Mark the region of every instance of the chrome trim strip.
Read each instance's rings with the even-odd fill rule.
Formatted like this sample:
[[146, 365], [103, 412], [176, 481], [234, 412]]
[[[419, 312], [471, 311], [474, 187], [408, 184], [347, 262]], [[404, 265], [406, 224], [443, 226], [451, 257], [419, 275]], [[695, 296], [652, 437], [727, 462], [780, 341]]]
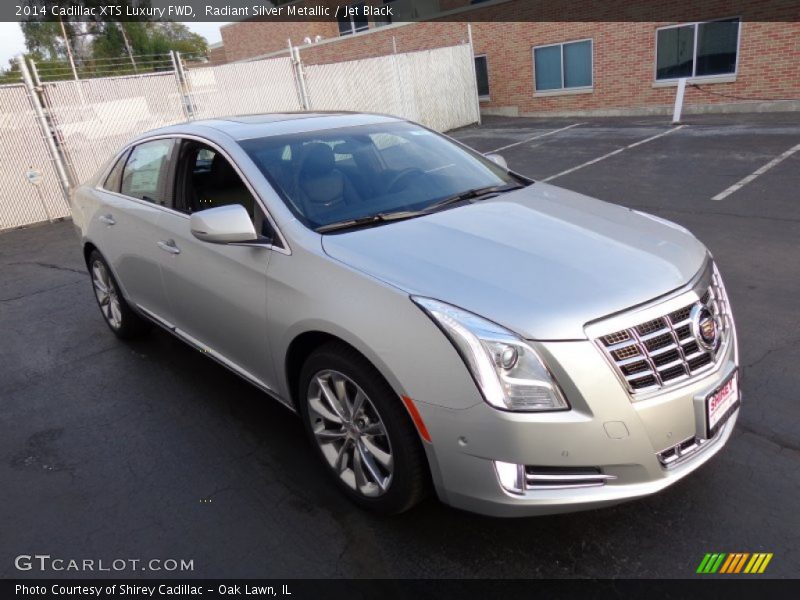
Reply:
[[163, 329], [202, 353], [267, 394], [293, 412], [297, 412], [295, 406], [258, 378], [218, 352], [208, 347], [195, 338], [137, 303], [136, 308], [145, 316]]
[[[713, 437], [709, 439], [695, 437], [692, 445], [680, 451], [680, 446], [693, 438], [689, 438], [677, 445], [660, 451], [656, 455], [662, 467], [666, 470], [671, 470], [690, 461], [699, 456], [708, 449], [716, 445], [725, 435], [732, 422], [734, 421], [733, 417], [739, 409], [736, 410], [726, 421]], [[663, 453], [675, 449], [676, 453], [672, 456], [666, 458], [662, 458]]]
[[526, 474], [526, 479], [530, 481], [595, 481], [612, 480], [617, 478], [617, 476], [597, 473], [589, 474], [533, 474]]

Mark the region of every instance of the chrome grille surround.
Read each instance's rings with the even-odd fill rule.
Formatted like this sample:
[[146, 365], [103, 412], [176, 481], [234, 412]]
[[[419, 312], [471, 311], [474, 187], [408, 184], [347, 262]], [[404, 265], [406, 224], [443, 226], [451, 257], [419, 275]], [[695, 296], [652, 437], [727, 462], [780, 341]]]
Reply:
[[[734, 326], [724, 285], [711, 259], [688, 287], [665, 300], [649, 305], [645, 308], [618, 315], [587, 327], [587, 332], [602, 352], [626, 389], [635, 400], [684, 385], [716, 369], [729, 348], [734, 336]], [[706, 349], [699, 344], [692, 326], [693, 308], [706, 306], [718, 322], [720, 342], [715, 349]]]

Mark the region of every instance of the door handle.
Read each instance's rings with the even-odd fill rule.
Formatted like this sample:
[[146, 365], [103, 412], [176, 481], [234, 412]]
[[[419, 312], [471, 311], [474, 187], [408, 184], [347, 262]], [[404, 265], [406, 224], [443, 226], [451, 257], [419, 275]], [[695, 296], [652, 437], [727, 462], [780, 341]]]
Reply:
[[104, 223], [110, 226], [115, 225], [116, 221], [115, 220], [111, 214], [107, 214], [99, 217], [99, 220]]
[[176, 245], [174, 239], [169, 239], [169, 240], [157, 242], [157, 245], [163, 250], [176, 255], [181, 253], [180, 249]]

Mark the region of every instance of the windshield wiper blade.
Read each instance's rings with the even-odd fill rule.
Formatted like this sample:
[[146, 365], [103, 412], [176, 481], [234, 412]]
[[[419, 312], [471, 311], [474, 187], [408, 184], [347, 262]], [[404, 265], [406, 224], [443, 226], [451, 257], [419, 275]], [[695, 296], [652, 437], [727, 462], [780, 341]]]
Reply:
[[316, 232], [321, 233], [345, 229], [355, 228], [380, 223], [408, 219], [426, 214], [422, 211], [394, 211], [396, 212], [380, 213], [336, 222], [324, 225], [316, 228]]
[[501, 193], [515, 190], [524, 187], [522, 184], [506, 184], [506, 185], [482, 187], [483, 188], [475, 188], [447, 197], [432, 204], [425, 208], [425, 212], [429, 212], [450, 205], [463, 201], [476, 199], [489, 194]]
[[472, 189], [436, 202], [420, 210], [387, 212], [330, 223], [316, 228], [316, 232], [323, 233], [354, 228], [393, 221], [408, 219], [429, 214], [433, 211], [445, 206], [466, 200], [471, 200], [485, 195], [506, 192], [526, 187], [520, 184], [507, 184], [498, 186], [492, 186]]

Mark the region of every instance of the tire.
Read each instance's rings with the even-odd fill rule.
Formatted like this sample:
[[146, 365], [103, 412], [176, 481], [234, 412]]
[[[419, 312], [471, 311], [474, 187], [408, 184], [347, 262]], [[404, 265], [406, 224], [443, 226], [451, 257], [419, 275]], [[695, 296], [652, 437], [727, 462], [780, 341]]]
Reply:
[[133, 339], [142, 335], [150, 330], [151, 324], [133, 310], [122, 295], [119, 287], [106, 261], [96, 249], [89, 254], [88, 268], [95, 296], [105, 323], [114, 334], [122, 339]]
[[[309, 356], [300, 373], [298, 391], [298, 405], [306, 432], [324, 467], [342, 491], [359, 506], [380, 514], [396, 514], [406, 511], [422, 500], [427, 493], [429, 478], [424, 450], [418, 434], [401, 401], [378, 371], [358, 352], [341, 342], [331, 342], [320, 347]], [[353, 419], [350, 415], [356, 403], [360, 405]], [[322, 383], [333, 396], [327, 395]], [[343, 394], [347, 402], [340, 402]]]

